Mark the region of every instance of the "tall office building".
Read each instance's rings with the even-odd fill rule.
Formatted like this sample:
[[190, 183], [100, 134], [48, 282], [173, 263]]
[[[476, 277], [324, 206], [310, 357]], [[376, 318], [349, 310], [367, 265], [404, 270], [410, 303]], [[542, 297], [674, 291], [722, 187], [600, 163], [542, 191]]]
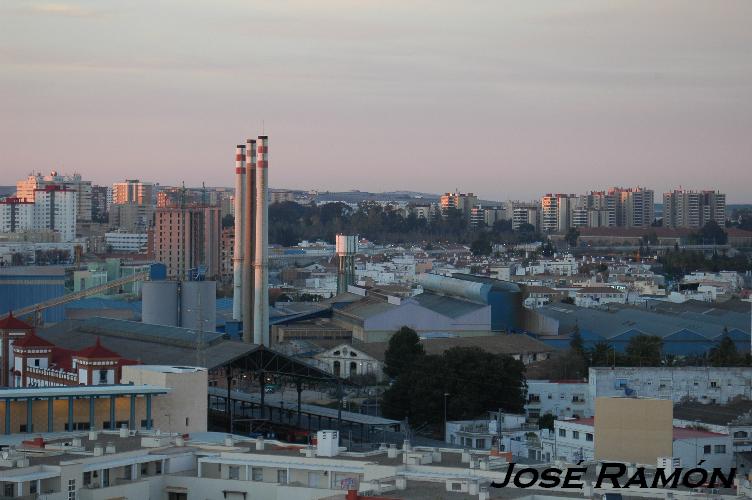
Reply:
[[78, 220], [87, 222], [92, 220], [92, 182], [83, 180], [80, 174], [75, 173], [72, 175], [61, 175], [56, 171], [52, 171], [49, 175], [43, 176], [40, 174], [31, 174], [24, 180], [18, 181], [16, 187], [16, 197], [28, 201], [35, 201], [35, 194], [46, 187], [51, 185], [60, 186], [77, 193], [77, 204], [76, 211]]
[[155, 216], [154, 239], [154, 254], [157, 261], [166, 265], [168, 276], [175, 278], [186, 278], [190, 271], [201, 268], [205, 269], [207, 278], [218, 277], [221, 259], [221, 228], [220, 209], [216, 207], [198, 205], [181, 207], [157, 207]]
[[124, 204], [153, 205], [156, 200], [155, 188], [153, 183], [140, 181], [135, 179], [133, 180], [126, 180], [122, 182], [113, 183], [112, 190], [112, 204]]
[[663, 223], [665, 227], [680, 228], [701, 228], [708, 222], [712, 220], [722, 227], [725, 225], [726, 215], [726, 194], [708, 190], [704, 191], [674, 190], [663, 195]]

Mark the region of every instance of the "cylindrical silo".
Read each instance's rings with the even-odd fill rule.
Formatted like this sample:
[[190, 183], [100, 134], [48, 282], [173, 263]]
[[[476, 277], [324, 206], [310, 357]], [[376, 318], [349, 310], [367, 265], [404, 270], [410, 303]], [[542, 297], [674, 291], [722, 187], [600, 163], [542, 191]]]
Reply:
[[174, 281], [146, 281], [141, 284], [142, 302], [142, 322], [148, 324], [172, 326], [178, 326], [178, 282]]
[[214, 332], [216, 328], [216, 281], [183, 281], [181, 287], [180, 325], [184, 328]]

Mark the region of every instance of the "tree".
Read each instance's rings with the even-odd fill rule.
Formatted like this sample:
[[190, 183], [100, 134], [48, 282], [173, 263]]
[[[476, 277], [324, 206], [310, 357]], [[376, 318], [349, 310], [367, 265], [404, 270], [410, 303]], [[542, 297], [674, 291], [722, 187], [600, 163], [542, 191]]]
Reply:
[[416, 332], [407, 326], [404, 326], [390, 338], [385, 354], [384, 373], [391, 378], [396, 378], [409, 371], [419, 358], [425, 356], [424, 349]]
[[574, 247], [576, 246], [580, 235], [579, 231], [575, 228], [569, 228], [565, 236], [565, 239], [569, 245], [569, 246]]
[[713, 366], [721, 367], [736, 366], [742, 363], [743, 360], [739, 353], [735, 344], [728, 334], [727, 328], [724, 328], [724, 333], [721, 339], [709, 352], [709, 359]]
[[632, 365], [639, 366], [660, 366], [661, 362], [661, 355], [663, 344], [661, 337], [641, 334], [631, 338], [626, 348], [626, 353], [629, 361]]
[[491, 243], [485, 235], [480, 235], [476, 240], [472, 242], [471, 247], [471, 252], [476, 256], [484, 255], [485, 256], [490, 255], [492, 251], [492, 247]]
[[570, 348], [585, 359], [585, 355], [584, 342], [578, 326], [576, 325], [570, 339]]
[[547, 413], [539, 417], [538, 421], [539, 429], [548, 429], [553, 432], [554, 426], [555, 419], [554, 415], [550, 413]]
[[449, 394], [447, 400], [447, 419], [471, 419], [489, 410], [501, 408], [510, 412], [519, 412], [523, 410], [525, 399], [524, 364], [507, 355], [490, 353], [479, 348], [458, 347], [447, 350], [441, 355], [424, 355], [417, 358], [410, 368], [398, 375], [391, 387], [383, 395], [382, 406], [385, 416], [396, 419], [408, 418], [412, 426], [432, 425], [436, 428], [441, 425], [444, 417], [444, 394]]
[[605, 341], [600, 341], [593, 346], [589, 353], [591, 366], [601, 367], [616, 365], [616, 356], [615, 351], [609, 343]]

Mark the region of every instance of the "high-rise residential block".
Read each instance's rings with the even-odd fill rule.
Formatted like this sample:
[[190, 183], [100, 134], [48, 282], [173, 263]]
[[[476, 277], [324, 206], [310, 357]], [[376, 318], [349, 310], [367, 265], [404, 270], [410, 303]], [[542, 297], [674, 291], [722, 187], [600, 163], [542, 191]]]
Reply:
[[127, 204], [152, 205], [156, 202], [155, 188], [154, 184], [149, 182], [145, 182], [135, 179], [132, 179], [112, 184], [112, 204]]
[[220, 241], [221, 237], [221, 224], [219, 207], [199, 206], [158, 207], [155, 214], [154, 241], [154, 254], [157, 261], [166, 265], [168, 276], [176, 278], [186, 278], [191, 270], [204, 268], [209, 279], [218, 276], [221, 257]]
[[33, 228], [37, 230], [52, 230], [60, 233], [61, 241], [70, 242], [75, 240], [78, 203], [78, 193], [74, 190], [58, 185], [48, 185], [43, 188], [36, 189], [34, 193]]
[[439, 204], [442, 216], [446, 217], [450, 210], [459, 210], [466, 221], [470, 222], [472, 213], [472, 208], [478, 205], [478, 198], [472, 193], [462, 193], [456, 192], [454, 193], [445, 193], [440, 198]]
[[726, 195], [717, 191], [707, 190], [703, 191], [676, 190], [663, 194], [663, 226], [677, 228], [701, 228], [710, 221], [714, 221], [721, 227], [725, 226], [726, 214]]
[[92, 220], [92, 182], [83, 180], [81, 175], [76, 173], [72, 175], [61, 175], [56, 171], [52, 171], [49, 175], [43, 176], [40, 174], [31, 174], [25, 179], [17, 182], [16, 187], [16, 197], [28, 201], [35, 201], [35, 194], [46, 187], [51, 185], [60, 186], [77, 193], [77, 204], [76, 211], [78, 220], [87, 222]]

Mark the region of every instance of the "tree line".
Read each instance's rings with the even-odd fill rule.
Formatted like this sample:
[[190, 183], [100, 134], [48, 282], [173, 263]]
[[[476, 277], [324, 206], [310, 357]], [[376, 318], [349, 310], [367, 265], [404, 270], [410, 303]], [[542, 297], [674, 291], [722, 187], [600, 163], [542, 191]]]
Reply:
[[478, 348], [455, 347], [439, 355], [426, 354], [417, 333], [408, 327], [403, 327], [391, 337], [385, 355], [384, 373], [392, 379], [391, 385], [385, 392], [381, 403], [384, 416], [399, 420], [407, 419], [411, 427], [439, 429], [443, 424], [445, 404], [447, 420], [474, 419], [490, 410], [500, 409], [518, 414], [523, 411], [526, 393], [523, 363], [507, 355], [493, 354]]

